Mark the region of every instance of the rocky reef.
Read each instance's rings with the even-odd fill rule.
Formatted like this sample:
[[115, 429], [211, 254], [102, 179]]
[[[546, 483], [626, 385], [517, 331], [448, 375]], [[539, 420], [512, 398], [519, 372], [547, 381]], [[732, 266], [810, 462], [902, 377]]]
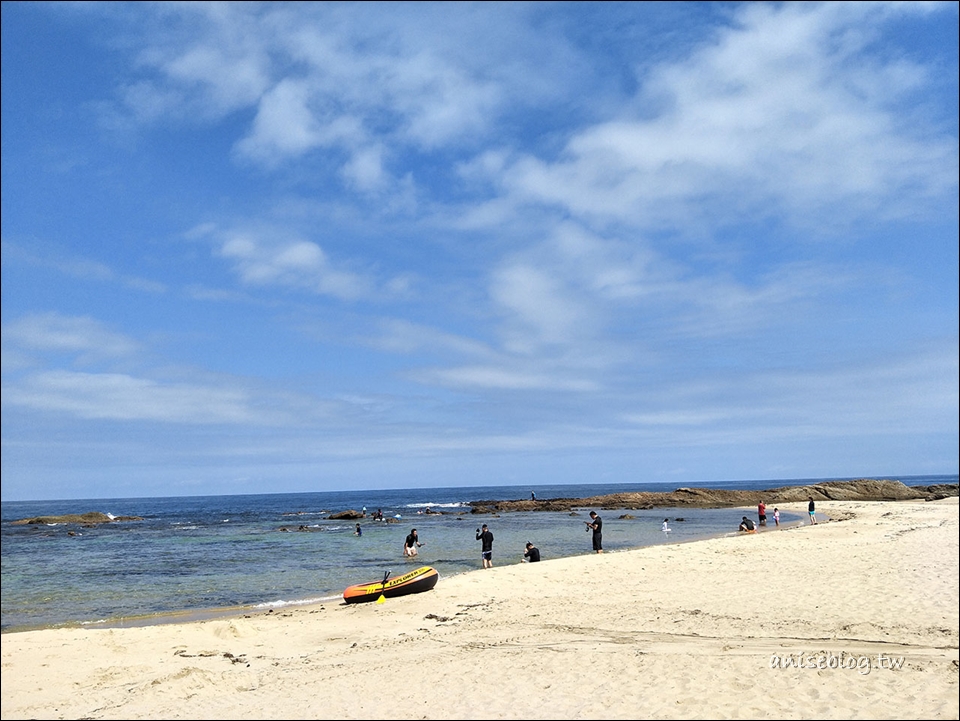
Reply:
[[10, 525], [42, 525], [65, 524], [76, 524], [84, 526], [93, 526], [110, 523], [126, 521], [139, 521], [144, 519], [138, 516], [112, 516], [99, 512], [89, 512], [81, 514], [70, 514], [51, 516], [42, 516], [12, 521]]
[[942, 484], [930, 486], [907, 486], [900, 481], [888, 480], [861, 479], [848, 481], [828, 481], [810, 485], [781, 487], [756, 491], [728, 490], [704, 488], [679, 488], [670, 492], [627, 492], [583, 498], [555, 498], [539, 500], [478, 500], [469, 502], [472, 513], [493, 513], [509, 511], [567, 511], [577, 508], [592, 507], [604, 509], [650, 509], [658, 507], [689, 507], [712, 508], [751, 506], [763, 501], [769, 506], [780, 503], [830, 500], [865, 501], [935, 500], [958, 495], [958, 484]]

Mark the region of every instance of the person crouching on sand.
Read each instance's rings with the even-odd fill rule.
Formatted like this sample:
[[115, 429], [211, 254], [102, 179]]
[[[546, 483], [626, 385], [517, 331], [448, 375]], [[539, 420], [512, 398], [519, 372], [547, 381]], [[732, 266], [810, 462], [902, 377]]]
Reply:
[[752, 520], [744, 516], [740, 525], [737, 531], [744, 532], [756, 532], [756, 527]]
[[539, 549], [531, 542], [527, 542], [525, 548], [523, 561], [532, 563], [541, 561]]

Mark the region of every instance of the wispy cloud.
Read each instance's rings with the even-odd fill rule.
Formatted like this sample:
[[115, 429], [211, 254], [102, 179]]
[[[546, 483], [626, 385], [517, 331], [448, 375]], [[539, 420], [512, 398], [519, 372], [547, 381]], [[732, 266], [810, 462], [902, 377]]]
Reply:
[[56, 312], [26, 316], [3, 326], [4, 347], [10, 345], [26, 351], [78, 354], [85, 357], [114, 358], [127, 356], [138, 351], [141, 346], [137, 342], [123, 334], [110, 330], [102, 323], [88, 316], [80, 317], [69, 317]]
[[944, 130], [924, 125], [921, 118], [901, 116], [898, 102], [928, 81], [926, 69], [903, 59], [887, 59], [869, 54], [870, 29], [884, 14], [871, 5], [804, 4], [779, 6], [751, 4], [738, 8], [732, 23], [688, 58], [648, 69], [631, 112], [575, 133], [555, 160], [525, 155], [505, 165], [496, 177], [505, 192], [523, 201], [552, 204], [592, 222], [626, 222], [646, 227], [677, 227], [695, 222], [730, 223], [748, 216], [788, 215], [797, 220], [817, 208], [849, 219], [871, 213], [895, 218], [927, 208], [927, 198], [941, 198], [957, 187], [957, 142]]
[[355, 300], [371, 296], [378, 284], [371, 274], [353, 271], [341, 264], [334, 263], [318, 243], [302, 238], [296, 233], [285, 229], [260, 226], [243, 230], [220, 230], [208, 225], [190, 233], [194, 237], [209, 237], [214, 244], [216, 254], [230, 264], [242, 282], [251, 286], [286, 286], [345, 300]]
[[242, 391], [226, 388], [221, 389], [185, 384], [164, 384], [123, 374], [101, 373], [82, 373], [60, 370], [33, 374], [15, 385], [5, 385], [3, 391], [4, 404], [23, 406], [33, 409], [90, 419], [215, 424], [262, 423], [266, 419], [251, 407], [248, 395]]

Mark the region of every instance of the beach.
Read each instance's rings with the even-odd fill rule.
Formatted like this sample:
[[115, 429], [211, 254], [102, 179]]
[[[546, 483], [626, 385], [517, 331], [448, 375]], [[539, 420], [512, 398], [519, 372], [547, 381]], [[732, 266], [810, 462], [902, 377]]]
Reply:
[[[498, 567], [495, 544], [493, 569], [477, 571], [441, 579], [433, 591], [372, 604], [326, 603], [198, 621], [127, 628], [48, 629], [2, 635], [2, 718], [134, 718], [359, 718], [958, 718], [958, 577], [958, 503], [952, 498], [930, 502], [820, 502], [817, 508], [830, 522], [692, 542]], [[780, 509], [806, 512], [799, 502]]]

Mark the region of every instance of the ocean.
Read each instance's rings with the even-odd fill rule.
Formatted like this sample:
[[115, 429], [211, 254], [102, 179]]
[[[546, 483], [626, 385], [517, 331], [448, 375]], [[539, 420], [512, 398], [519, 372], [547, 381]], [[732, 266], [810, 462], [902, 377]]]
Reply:
[[[521, 563], [525, 543], [532, 540], [546, 560], [591, 552], [591, 537], [583, 523], [591, 507], [573, 512], [514, 512], [497, 515], [469, 513], [469, 502], [487, 499], [512, 500], [562, 498], [578, 498], [633, 491], [670, 491], [679, 486], [759, 490], [841, 479], [778, 480], [668, 484], [612, 484], [496, 486], [244, 495], [2, 502], [2, 608], [0, 632], [87, 625], [113, 626], [138, 625], [246, 610], [262, 610], [323, 601], [339, 602], [343, 588], [354, 583], [380, 581], [387, 571], [396, 576], [424, 564], [434, 566], [442, 577], [480, 569], [480, 549], [474, 533], [485, 522], [494, 534], [493, 566]], [[602, 510], [604, 548], [606, 553], [663, 543], [678, 543], [736, 532], [743, 512], [737, 509], [656, 508], [651, 510]], [[93, 512], [144, 518], [90, 527], [75, 525], [13, 525], [11, 521], [35, 517]], [[402, 541], [416, 527], [423, 546], [417, 559], [402, 558]], [[958, 482], [958, 475], [897, 477], [908, 486]], [[355, 521], [329, 520], [331, 513], [365, 508], [368, 516], [360, 521], [362, 536], [355, 535]], [[804, 522], [800, 516], [781, 512], [784, 525]], [[398, 523], [377, 522], [372, 517], [378, 510]], [[670, 534], [660, 530], [664, 519], [669, 518]], [[440, 515], [419, 513], [428, 508]]]

